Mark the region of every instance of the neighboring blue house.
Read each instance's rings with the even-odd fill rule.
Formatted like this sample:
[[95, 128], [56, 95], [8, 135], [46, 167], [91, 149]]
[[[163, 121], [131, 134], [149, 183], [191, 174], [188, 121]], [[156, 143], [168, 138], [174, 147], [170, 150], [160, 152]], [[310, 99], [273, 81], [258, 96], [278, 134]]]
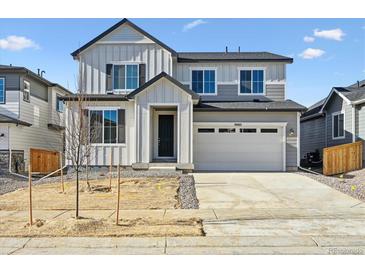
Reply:
[[365, 139], [365, 79], [347, 87], [334, 87], [328, 96], [310, 107], [301, 117], [301, 159], [305, 159], [307, 153], [319, 150], [322, 155], [323, 148], [349, 143]]

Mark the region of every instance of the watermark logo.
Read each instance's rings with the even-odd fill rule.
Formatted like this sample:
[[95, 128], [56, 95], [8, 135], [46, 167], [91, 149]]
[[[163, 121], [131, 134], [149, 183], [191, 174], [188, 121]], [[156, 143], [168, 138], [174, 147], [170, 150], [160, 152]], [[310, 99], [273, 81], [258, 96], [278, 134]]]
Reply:
[[328, 253], [330, 255], [362, 255], [364, 254], [364, 250], [360, 248], [329, 248]]

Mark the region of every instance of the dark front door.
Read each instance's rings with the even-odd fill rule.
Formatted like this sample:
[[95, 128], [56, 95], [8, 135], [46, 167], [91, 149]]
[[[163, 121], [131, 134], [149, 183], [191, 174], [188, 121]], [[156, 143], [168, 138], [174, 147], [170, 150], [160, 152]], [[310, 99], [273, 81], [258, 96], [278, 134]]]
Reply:
[[158, 156], [161, 157], [173, 157], [174, 155], [174, 116], [172, 115], [159, 115], [158, 128]]

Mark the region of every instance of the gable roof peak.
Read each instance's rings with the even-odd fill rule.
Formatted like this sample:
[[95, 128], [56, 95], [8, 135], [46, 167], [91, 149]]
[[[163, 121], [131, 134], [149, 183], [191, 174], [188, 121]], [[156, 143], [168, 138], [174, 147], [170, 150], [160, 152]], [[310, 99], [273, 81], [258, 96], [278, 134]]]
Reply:
[[177, 53], [172, 49], [162, 42], [139, 27], [126, 18], [124, 18], [118, 22], [105, 31], [100, 34], [96, 37], [73, 52], [71, 54], [75, 60], [76, 58], [77, 60], [79, 53], [80, 53], [88, 48], [96, 42], [98, 41], [110, 33], [118, 28], [123, 25], [127, 25], [129, 26], [138, 32], [142, 34], [163, 48], [170, 52], [173, 56], [177, 56]]

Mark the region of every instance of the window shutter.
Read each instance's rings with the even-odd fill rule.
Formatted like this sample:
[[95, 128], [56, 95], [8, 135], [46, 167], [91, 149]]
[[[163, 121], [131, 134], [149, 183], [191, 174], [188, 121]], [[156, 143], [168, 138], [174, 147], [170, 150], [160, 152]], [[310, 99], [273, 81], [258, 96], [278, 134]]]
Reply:
[[111, 91], [113, 90], [112, 83], [112, 69], [113, 65], [111, 64], [106, 64], [106, 91]]
[[125, 110], [123, 109], [119, 109], [118, 112], [118, 143], [125, 143]]
[[146, 80], [146, 64], [140, 64], [139, 67], [139, 86], [143, 86], [141, 85], [145, 84]]

